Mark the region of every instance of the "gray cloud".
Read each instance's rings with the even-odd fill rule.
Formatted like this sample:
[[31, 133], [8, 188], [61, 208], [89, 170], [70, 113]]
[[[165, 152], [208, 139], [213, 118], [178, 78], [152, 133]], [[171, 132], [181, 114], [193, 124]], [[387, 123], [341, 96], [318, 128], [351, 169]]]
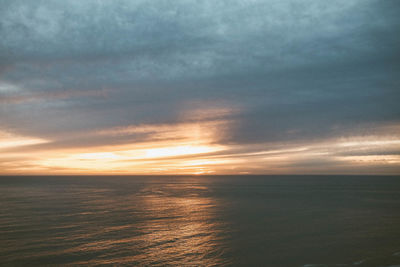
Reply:
[[177, 123], [189, 119], [181, 114], [190, 111], [191, 103], [232, 108], [239, 111], [220, 118], [232, 121], [231, 128], [223, 133], [220, 142], [240, 144], [319, 139], [350, 134], [367, 133], [384, 125], [400, 123], [400, 75], [400, 33], [399, 2], [395, 0], [281, 1], [173, 1], [103, 1], [48, 1], [0, 0], [0, 110], [1, 128], [23, 134], [52, 138], [62, 144], [68, 144], [67, 134], [95, 129], [143, 124]]

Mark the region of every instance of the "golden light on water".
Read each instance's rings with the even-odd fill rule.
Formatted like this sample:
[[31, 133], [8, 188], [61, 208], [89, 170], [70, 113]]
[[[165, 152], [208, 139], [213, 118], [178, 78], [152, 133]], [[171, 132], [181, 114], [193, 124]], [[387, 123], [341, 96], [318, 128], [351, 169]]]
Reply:
[[[148, 214], [149, 220], [145, 220], [141, 225], [142, 230], [146, 239], [144, 241], [147, 246], [146, 253], [147, 257], [154, 258], [159, 258], [183, 255], [187, 254], [192, 255], [207, 255], [219, 250], [224, 246], [223, 241], [219, 236], [223, 232], [228, 230], [227, 226], [215, 219], [216, 213], [218, 212], [216, 200], [202, 195], [202, 192], [207, 192], [208, 188], [205, 186], [196, 186], [196, 182], [195, 178], [191, 178], [191, 185], [178, 183], [169, 185], [167, 188], [162, 188], [158, 185], [149, 186], [141, 191], [143, 203], [142, 201], [141, 209]], [[204, 258], [192, 259], [191, 262], [187, 262], [183, 265], [203, 266], [216, 265], [221, 264], [223, 260], [216, 256], [212, 258]], [[198, 193], [183, 197], [181, 195], [190, 190]], [[164, 192], [176, 192], [176, 195], [169, 195]], [[160, 245], [154, 246], [154, 240], [157, 240]], [[134, 257], [129, 260], [136, 260]], [[160, 195], [157, 193], [164, 193]]]
[[[68, 255], [97, 254], [109, 252], [114, 253], [116, 248], [123, 252], [116, 257], [77, 257], [74, 265], [86, 266], [99, 265], [113, 265], [148, 266], [159, 265], [160, 259], [170, 259], [170, 264], [178, 266], [227, 266], [231, 260], [223, 255], [230, 251], [228, 237], [231, 230], [231, 224], [227, 221], [219, 219], [224, 206], [220, 199], [210, 194], [213, 181], [197, 177], [190, 177], [183, 179], [171, 180], [167, 183], [162, 182], [163, 178], [149, 179], [143, 179], [138, 185], [134, 183], [141, 180], [116, 178], [118, 186], [108, 180], [106, 184], [102, 184], [105, 180], [90, 179], [97, 187], [87, 187], [85, 183], [79, 184], [70, 191], [54, 192], [52, 187], [41, 192], [41, 201], [50, 195], [56, 199], [72, 192], [76, 201], [66, 203], [66, 208], [52, 217], [49, 225], [41, 222], [40, 227], [46, 228], [45, 233], [53, 232], [48, 229], [66, 230], [72, 230], [70, 235], [63, 235], [61, 240], [59, 233], [55, 233], [56, 237], [44, 240], [48, 242], [66, 242], [74, 245], [69, 246], [57, 247], [46, 255], [52, 256], [61, 254]], [[43, 241], [42, 236], [36, 237]], [[48, 201], [54, 204], [58, 201]]]

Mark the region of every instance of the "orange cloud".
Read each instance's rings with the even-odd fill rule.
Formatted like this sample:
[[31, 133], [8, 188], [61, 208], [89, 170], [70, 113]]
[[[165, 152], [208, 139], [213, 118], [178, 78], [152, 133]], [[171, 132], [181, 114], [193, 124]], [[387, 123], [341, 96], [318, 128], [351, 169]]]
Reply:
[[[90, 147], [74, 147], [53, 149], [49, 147], [40, 148], [40, 144], [47, 144], [52, 140], [14, 135], [9, 133], [1, 132], [0, 151], [3, 150], [0, 156], [1, 173], [24, 174], [245, 174], [257, 174], [330, 173], [363, 173], [370, 174], [377, 169], [380, 173], [395, 174], [400, 172], [400, 136], [392, 135], [355, 136], [344, 138], [295, 143], [233, 144], [224, 144], [220, 143], [221, 134], [230, 122], [221, 120], [213, 121], [206, 121], [156, 125], [144, 125], [121, 127], [92, 132], [86, 134], [96, 136], [111, 136], [115, 138], [134, 133], [148, 133], [150, 138], [137, 142], [130, 142], [112, 145], [106, 144]], [[36, 150], [31, 150], [29, 154], [23, 153], [23, 148], [30, 145], [39, 145]], [[17, 151], [6, 150], [13, 147], [21, 148]]]

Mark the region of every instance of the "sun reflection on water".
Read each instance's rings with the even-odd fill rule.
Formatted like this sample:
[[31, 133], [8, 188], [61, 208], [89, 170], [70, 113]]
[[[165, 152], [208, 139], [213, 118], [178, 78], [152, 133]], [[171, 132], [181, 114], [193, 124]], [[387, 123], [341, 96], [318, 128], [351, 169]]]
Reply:
[[[84, 245], [75, 246], [59, 253], [68, 254], [84, 253], [89, 254], [103, 254], [103, 257], [74, 262], [78, 265], [97, 265], [107, 264], [116, 265], [163, 266], [167, 264], [171, 266], [222, 266], [230, 264], [229, 249], [229, 238], [230, 228], [225, 220], [221, 220], [222, 207], [216, 198], [211, 197], [207, 183], [200, 183], [199, 177], [191, 177], [187, 180], [165, 183], [159, 180], [147, 182], [141, 185], [132, 192], [127, 188], [115, 195], [110, 191], [101, 192], [94, 197], [84, 196], [89, 200], [80, 204], [95, 213], [88, 214], [83, 212], [84, 216], [96, 217], [100, 213], [102, 218], [107, 218], [107, 221], [97, 221], [87, 225], [85, 232], [90, 234], [84, 237], [86, 241]], [[71, 240], [73, 242], [83, 237], [79, 234]], [[102, 227], [93, 227], [96, 225], [102, 225]]]
[[[160, 259], [170, 259], [170, 262], [177, 265], [204, 266], [227, 264], [226, 260], [218, 256], [224, 253], [224, 240], [220, 237], [222, 232], [227, 230], [224, 224], [215, 219], [215, 214], [218, 210], [216, 200], [202, 195], [207, 191], [207, 187], [191, 185], [188, 189], [187, 184], [174, 184], [166, 188], [160, 188], [157, 186], [146, 188], [142, 190], [143, 208], [146, 218], [142, 223], [140, 227], [144, 238], [144, 252], [149, 261], [156, 262]], [[164, 194], [167, 192], [173, 192], [173, 194]]]

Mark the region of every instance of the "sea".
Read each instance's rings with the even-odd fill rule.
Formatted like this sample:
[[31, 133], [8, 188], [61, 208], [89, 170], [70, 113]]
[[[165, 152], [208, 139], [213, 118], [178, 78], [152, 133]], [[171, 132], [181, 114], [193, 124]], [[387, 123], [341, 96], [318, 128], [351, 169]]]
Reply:
[[269, 266], [273, 267], [286, 266], [312, 267], [335, 266], [376, 266], [389, 267], [400, 266], [400, 176], [329, 176], [307, 175], [279, 176], [243, 176], [0, 176], [0, 266]]

